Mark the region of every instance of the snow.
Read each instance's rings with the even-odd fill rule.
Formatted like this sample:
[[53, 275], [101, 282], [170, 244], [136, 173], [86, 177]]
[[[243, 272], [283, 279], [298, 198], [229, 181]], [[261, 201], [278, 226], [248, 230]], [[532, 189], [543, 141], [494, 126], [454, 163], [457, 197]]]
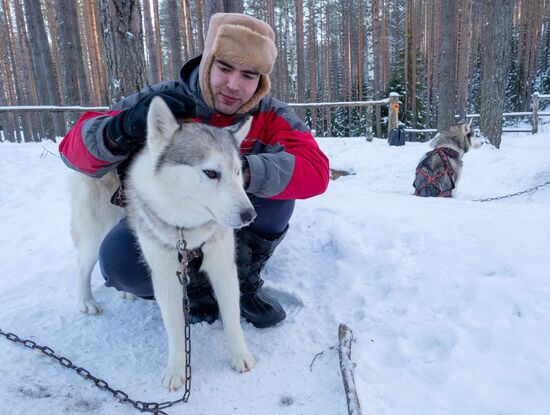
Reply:
[[[521, 196], [482, 204], [472, 200], [508, 194], [550, 181], [550, 133], [504, 135], [500, 151], [486, 145], [465, 155], [463, 177], [454, 199], [427, 199], [411, 196], [414, 170], [419, 159], [429, 148], [427, 143], [408, 143], [403, 147], [388, 147], [384, 139], [368, 142], [359, 138], [318, 139], [334, 168], [353, 172], [332, 182], [324, 195], [297, 203], [290, 231], [264, 272], [267, 286], [282, 302], [289, 316], [280, 326], [261, 330], [243, 322], [246, 339], [258, 362], [253, 371], [241, 375], [230, 368], [220, 322], [192, 326], [192, 390], [189, 402], [165, 411], [171, 414], [348, 414], [338, 359], [338, 325], [345, 322], [354, 332], [351, 359], [356, 364], [354, 376], [362, 410], [368, 414], [485, 414], [544, 415], [550, 407], [550, 283], [550, 186]], [[0, 265], [0, 328], [49, 347], [139, 401], [179, 400], [181, 393], [169, 393], [159, 386], [167, 355], [166, 337], [157, 305], [150, 300], [123, 301], [114, 290], [104, 287], [97, 267], [93, 274], [93, 290], [105, 313], [97, 317], [81, 315], [74, 301], [75, 253], [69, 234], [69, 207], [66, 186], [67, 168], [51, 153], [42, 158], [43, 147], [56, 154], [56, 144], [4, 144], [0, 145], [1, 260]], [[18, 414], [133, 414], [138, 412], [45, 356], [0, 337], [0, 412]]]

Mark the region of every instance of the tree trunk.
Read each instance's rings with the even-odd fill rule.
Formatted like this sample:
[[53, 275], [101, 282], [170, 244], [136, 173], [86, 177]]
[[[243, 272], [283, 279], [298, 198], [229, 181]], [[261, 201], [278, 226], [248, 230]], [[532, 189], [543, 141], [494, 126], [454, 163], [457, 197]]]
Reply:
[[112, 104], [129, 95], [141, 89], [147, 82], [147, 72], [144, 55], [140, 5], [138, 1], [122, 0], [100, 0], [101, 18], [101, 23], [107, 63], [109, 86], [109, 102]]
[[163, 59], [162, 44], [160, 28], [160, 11], [159, 7], [158, 0], [153, 0], [153, 8], [152, 13], [154, 17], [155, 35], [155, 44], [157, 60], [157, 65], [158, 65], [157, 69], [159, 74], [159, 79], [162, 80], [163, 76]]
[[[315, 18], [315, 14], [313, 0], [308, 0], [308, 10], [309, 14], [308, 31], [308, 38], [309, 46], [308, 55], [309, 77], [309, 102], [313, 103], [317, 101], [316, 92], [316, 70], [315, 72], [316, 64], [316, 41]], [[311, 129], [317, 131], [317, 112], [316, 108], [311, 108]]]
[[202, 53], [202, 52], [204, 48], [204, 35], [203, 31], [204, 23], [204, 11], [203, 0], [197, 0], [197, 4], [196, 2], [197, 8], [197, 23], [196, 28], [197, 26], [198, 42], [198, 52], [196, 53]]
[[243, 0], [204, 0], [204, 16], [206, 20], [207, 30], [208, 28], [210, 19], [213, 14], [221, 12], [228, 13], [243, 13], [244, 9]]
[[437, 110], [440, 78], [440, 72], [439, 68], [440, 66], [442, 35], [442, 29], [443, 21], [442, 17], [443, 13], [443, 7], [442, 2], [437, 2], [434, 6], [434, 39], [432, 57], [433, 66], [432, 73], [432, 81], [431, 85], [432, 89], [432, 117], [437, 128], [438, 111]]
[[[332, 66], [331, 51], [332, 47], [331, 36], [331, 24], [330, 5], [327, 0], [326, 9], [326, 56], [327, 78], [327, 102], [332, 102]], [[327, 106], [326, 111], [326, 121], [327, 125], [326, 129], [327, 133], [326, 133], [328, 137], [332, 136], [332, 115], [331, 108]]]
[[[33, 71], [38, 97], [38, 104], [60, 105], [60, 100], [55, 71], [49, 46], [39, 0], [24, 0], [25, 13], [28, 30], [29, 40], [33, 65]], [[44, 117], [47, 138], [55, 141], [56, 136], [63, 136], [66, 132], [63, 115], [59, 113], [55, 113], [50, 117]]]
[[[74, 0], [55, 0], [56, 10], [56, 29], [59, 57], [60, 61], [59, 63], [61, 78], [61, 89], [63, 93], [63, 97], [64, 105], [81, 105], [89, 102], [89, 95], [87, 86], [84, 76], [84, 66], [82, 60], [82, 51], [76, 6]], [[78, 119], [78, 114], [71, 114], [66, 117], [72, 125]]]
[[459, 15], [458, 28], [458, 42], [457, 53], [458, 57], [457, 72], [457, 114], [461, 120], [466, 120], [467, 102], [468, 98], [467, 94], [468, 90], [468, 55], [470, 42], [471, 24], [471, 14], [472, 0], [460, 0], [458, 17]]
[[467, 112], [473, 112], [478, 110], [477, 106], [478, 100], [474, 98], [474, 93], [479, 87], [478, 77], [479, 71], [480, 38], [480, 36], [483, 23], [483, 5], [477, 2], [473, 2], [472, 7], [472, 25], [470, 45], [469, 73], [468, 78], [470, 81], [468, 87], [468, 96], [470, 100]]
[[91, 74], [90, 85], [93, 92], [93, 98], [91, 103], [105, 105], [108, 101], [108, 89], [106, 77], [107, 70], [102, 39], [100, 41], [101, 32], [98, 28], [100, 24], [97, 17], [99, 13], [96, 1], [92, 0], [83, 0], [85, 4], [84, 10], [82, 10], [82, 20], [86, 23], [83, 32], [88, 40], [88, 48], [86, 66], [91, 69]]
[[[380, 99], [382, 91], [381, 70], [381, 27], [379, 5], [379, 0], [372, 0], [372, 25], [373, 59], [372, 65], [373, 69], [373, 99]], [[376, 117], [375, 120], [376, 129], [375, 133], [377, 137], [381, 137], [382, 134], [380, 126], [381, 122], [381, 115], [380, 106], [375, 106]]]
[[[297, 81], [296, 85], [297, 97], [297, 102], [304, 103], [305, 99], [305, 92], [306, 88], [305, 75], [304, 48], [304, 33], [303, 16], [304, 12], [303, 7], [303, 0], [295, 0], [295, 10], [296, 46], [297, 68]], [[304, 119], [304, 110], [300, 108], [296, 111], [300, 118]]]
[[456, 48], [457, 44], [456, 39], [456, 4], [457, 0], [447, 0], [443, 11], [442, 28], [442, 40], [440, 58], [439, 73], [438, 118], [437, 127], [438, 131], [442, 131], [455, 123], [455, 113], [456, 109], [455, 105], [456, 89]]
[[223, 1], [224, 5], [224, 11], [227, 13], [243, 13], [244, 11], [244, 7], [243, 0], [225, 0]]
[[168, 30], [165, 31], [167, 38], [168, 56], [170, 57], [169, 62], [169, 75], [171, 79], [178, 79], [183, 62], [181, 54], [182, 40], [180, 26], [180, 21], [181, 19], [178, 5], [181, 0], [165, 0], [165, 6], [168, 11], [167, 16], [167, 22]]
[[[0, 90], [0, 105], [13, 105], [12, 99], [14, 99], [13, 82], [14, 74], [12, 70], [14, 64], [12, 63], [9, 51], [10, 49], [10, 37], [9, 32], [11, 25], [11, 18], [3, 13], [0, 13], [0, 79], [2, 87]], [[20, 138], [13, 133], [19, 129], [14, 126], [14, 114], [6, 113], [0, 113], [0, 132], [3, 136], [1, 141], [18, 142]], [[9, 10], [6, 6], [5, 10]]]
[[[33, 102], [32, 97], [33, 81], [31, 73], [31, 68], [29, 56], [30, 52], [26, 30], [24, 23], [23, 11], [19, 2], [14, 2], [16, 20], [18, 29], [17, 38], [17, 45], [14, 50], [16, 57], [16, 67], [19, 68], [20, 78], [22, 81], [20, 87], [20, 93], [18, 93], [18, 105], [29, 105]], [[37, 128], [38, 118], [35, 114], [21, 114], [22, 123], [24, 138], [24, 142], [39, 140], [37, 133], [40, 128]], [[8, 29], [11, 27], [8, 24]]]
[[148, 0], [144, 2], [144, 26], [145, 38], [147, 49], [149, 65], [148, 64], [149, 72], [149, 79], [151, 83], [158, 83], [161, 79], [160, 75], [159, 70], [157, 51], [155, 35], [155, 31], [153, 27], [153, 20], [151, 10], [150, 2]]
[[193, 36], [192, 20], [190, 4], [189, 0], [183, 0], [182, 6], [183, 8], [183, 19], [184, 29], [186, 41], [186, 58], [188, 59], [195, 56], [196, 52], [195, 51], [195, 44]]
[[502, 131], [502, 116], [504, 108], [504, 96], [510, 61], [510, 43], [512, 32], [512, 21], [514, 0], [487, 0], [485, 11], [482, 35], [481, 74], [481, 97], [480, 120], [480, 130], [496, 148], [500, 147]]
[[357, 60], [356, 79], [355, 77], [356, 85], [356, 99], [361, 100], [365, 98], [363, 92], [364, 82], [363, 84], [364, 66], [364, 61], [365, 51], [363, 29], [363, 0], [358, 0], [358, 10], [356, 24], [357, 22]]
[[426, 63], [425, 68], [425, 80], [424, 84], [426, 85], [425, 98], [425, 107], [427, 116], [426, 127], [431, 128], [432, 124], [433, 116], [432, 104], [433, 100], [433, 83], [434, 61], [433, 57], [435, 24], [434, 20], [434, 7], [433, 2], [428, 2], [426, 14], [426, 29], [425, 38], [426, 36], [425, 44], [426, 42], [425, 59]]
[[[279, 71], [279, 62], [284, 59], [279, 55], [273, 71], [270, 75], [271, 84], [272, 84], [271, 92], [274, 97], [280, 98]], [[279, 36], [277, 36], [275, 20], [275, 0], [267, 0], [266, 4], [267, 12], [267, 22], [274, 30], [276, 34], [276, 38], [275, 43], [278, 44], [278, 40]]]

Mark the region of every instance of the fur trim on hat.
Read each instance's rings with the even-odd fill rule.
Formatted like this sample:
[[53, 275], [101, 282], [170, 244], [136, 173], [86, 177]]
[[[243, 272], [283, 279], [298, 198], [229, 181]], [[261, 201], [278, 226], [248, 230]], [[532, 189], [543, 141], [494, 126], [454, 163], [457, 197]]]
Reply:
[[225, 61], [232, 62], [253, 68], [261, 74], [257, 90], [250, 100], [237, 110], [237, 114], [246, 113], [255, 107], [261, 99], [269, 93], [271, 85], [268, 75], [272, 70], [277, 54], [272, 27], [267, 24], [255, 18], [241, 14], [235, 14], [217, 13], [211, 19], [199, 72], [199, 81], [203, 97], [208, 106], [214, 108], [213, 96], [210, 86], [210, 76], [212, 64], [216, 58]]

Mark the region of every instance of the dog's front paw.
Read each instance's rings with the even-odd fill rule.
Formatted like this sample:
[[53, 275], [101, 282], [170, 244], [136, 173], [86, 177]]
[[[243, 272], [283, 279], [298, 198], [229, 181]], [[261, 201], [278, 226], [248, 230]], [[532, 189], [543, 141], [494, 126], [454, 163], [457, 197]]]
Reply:
[[93, 315], [97, 315], [101, 313], [101, 308], [97, 302], [92, 298], [88, 298], [90, 299], [83, 299], [78, 301], [78, 305], [79, 311], [85, 314]]
[[242, 373], [251, 370], [255, 364], [255, 360], [253, 356], [247, 351], [242, 353], [236, 354], [232, 356], [231, 363], [232, 368]]
[[167, 388], [171, 391], [175, 391], [185, 384], [185, 366], [168, 366], [165, 370], [162, 378], [162, 382], [163, 386]]

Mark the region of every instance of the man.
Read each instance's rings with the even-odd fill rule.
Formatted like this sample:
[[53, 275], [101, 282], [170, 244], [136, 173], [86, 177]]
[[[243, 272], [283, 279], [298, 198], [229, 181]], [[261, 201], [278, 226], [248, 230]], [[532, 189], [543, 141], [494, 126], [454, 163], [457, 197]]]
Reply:
[[[283, 320], [287, 316], [280, 304], [261, 289], [263, 282], [259, 275], [286, 233], [296, 199], [304, 199], [323, 193], [328, 185], [329, 164], [306, 126], [287, 105], [269, 96], [270, 86], [269, 74], [272, 70], [277, 53], [272, 28], [267, 24], [244, 14], [219, 14], [211, 18], [203, 54], [187, 62], [181, 70], [179, 81], [168, 81], [146, 87], [138, 93], [124, 99], [106, 113], [85, 113], [60, 144], [61, 157], [69, 167], [97, 178], [116, 167], [123, 182], [125, 168], [132, 153], [141, 146], [145, 139], [146, 116], [149, 104], [154, 96], [161, 95], [177, 118], [192, 118], [196, 121], [220, 127], [236, 124], [250, 114], [253, 118], [251, 129], [241, 148], [245, 188], [258, 215], [250, 226], [236, 231], [237, 263], [241, 297], [241, 315], [256, 327], [269, 327]], [[153, 290], [148, 272], [139, 260], [140, 254], [134, 237], [123, 219], [105, 238], [101, 246], [99, 263], [107, 285], [146, 298], [152, 298]], [[200, 270], [201, 257], [191, 262], [191, 281], [188, 289], [191, 305], [191, 320], [212, 322], [218, 317], [218, 308], [206, 276]]]

